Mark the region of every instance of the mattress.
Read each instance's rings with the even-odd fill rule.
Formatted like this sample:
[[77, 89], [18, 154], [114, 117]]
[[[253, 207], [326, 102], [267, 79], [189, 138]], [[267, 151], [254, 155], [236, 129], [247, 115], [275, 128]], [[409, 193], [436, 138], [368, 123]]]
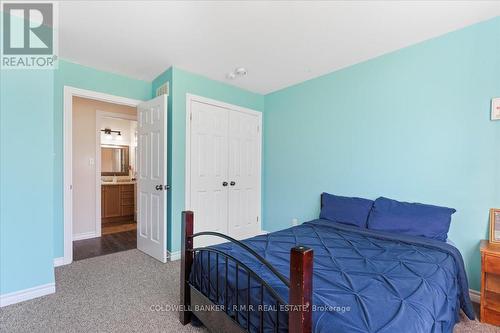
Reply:
[[[444, 242], [418, 237], [398, 235], [355, 227], [318, 219], [294, 227], [264, 235], [257, 236], [243, 241], [268, 261], [283, 275], [288, 278], [290, 249], [298, 244], [314, 249], [313, 278], [313, 332], [452, 332], [461, 308], [471, 320], [474, 315], [468, 292], [468, 284], [462, 257], [456, 248]], [[281, 304], [276, 304], [273, 296], [254, 277], [250, 276], [240, 266], [236, 275], [236, 265], [230, 259], [227, 264], [223, 257], [214, 253], [200, 252], [195, 257], [190, 282], [200, 290], [213, 302], [222, 306], [227, 305], [226, 312], [251, 332], [287, 332], [288, 314]], [[288, 303], [288, 287], [267, 268], [237, 244], [225, 243], [211, 247], [241, 261], [272, 287], [284, 301]], [[262, 316], [258, 309], [266, 309]]]

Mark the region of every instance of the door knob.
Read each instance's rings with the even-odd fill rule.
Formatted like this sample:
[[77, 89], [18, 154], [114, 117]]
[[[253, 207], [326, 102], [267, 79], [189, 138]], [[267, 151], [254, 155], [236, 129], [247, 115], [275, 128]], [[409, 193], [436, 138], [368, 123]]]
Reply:
[[230, 184], [231, 186], [235, 186], [236, 182], [235, 184], [235, 181], [231, 181]]
[[229, 184], [227, 183], [229, 182], [225, 181], [221, 184], [225, 187]]

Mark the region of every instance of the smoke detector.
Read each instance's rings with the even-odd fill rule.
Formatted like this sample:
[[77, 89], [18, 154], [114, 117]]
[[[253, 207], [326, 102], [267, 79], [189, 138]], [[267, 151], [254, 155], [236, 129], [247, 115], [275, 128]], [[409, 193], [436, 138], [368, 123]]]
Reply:
[[235, 69], [235, 74], [238, 76], [245, 76], [247, 75], [247, 71], [244, 67], [240, 67]]
[[247, 75], [247, 71], [246, 68], [242, 67], [239, 67], [234, 70], [234, 71], [227, 73], [226, 77], [230, 80], [236, 79], [236, 78], [245, 76]]

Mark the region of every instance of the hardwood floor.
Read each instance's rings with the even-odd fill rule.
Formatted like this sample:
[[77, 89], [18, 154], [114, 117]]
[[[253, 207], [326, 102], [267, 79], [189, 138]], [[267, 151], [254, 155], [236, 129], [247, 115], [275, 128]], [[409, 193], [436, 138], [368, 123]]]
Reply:
[[128, 231], [115, 233], [104, 235], [101, 237], [77, 241], [73, 241], [73, 260], [75, 261], [113, 253], [133, 249], [137, 247], [136, 229]]
[[128, 221], [124, 222], [113, 222], [103, 223], [102, 226], [102, 235], [106, 235], [114, 233], [127, 231], [136, 230], [137, 226], [136, 222], [132, 221]]

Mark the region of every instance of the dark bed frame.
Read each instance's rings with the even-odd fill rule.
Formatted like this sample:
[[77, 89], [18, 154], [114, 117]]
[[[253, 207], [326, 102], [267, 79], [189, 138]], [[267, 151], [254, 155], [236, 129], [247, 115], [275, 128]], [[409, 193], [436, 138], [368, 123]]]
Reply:
[[[180, 303], [181, 309], [179, 318], [181, 323], [185, 325], [191, 322], [191, 316], [195, 315], [210, 332], [250, 332], [250, 320], [245, 320], [245, 326], [239, 322], [239, 310], [230, 315], [227, 308], [228, 287], [224, 281], [223, 285], [226, 289], [223, 311], [203, 311], [205, 309], [222, 305], [213, 303], [204, 292], [189, 282], [189, 278], [191, 273], [195, 254], [208, 256], [208, 272], [210, 272], [210, 256], [215, 255], [217, 277], [216, 286], [216, 296], [219, 300], [219, 260], [224, 260], [225, 266], [225, 279], [227, 279], [229, 261], [235, 265], [235, 280], [238, 287], [238, 278], [240, 271], [246, 271], [248, 287], [251, 279], [260, 285], [261, 305], [263, 301], [263, 293], [265, 289], [277, 306], [284, 305], [288, 315], [288, 332], [295, 333], [310, 333], [312, 329], [312, 284], [313, 262], [313, 250], [303, 246], [297, 246], [290, 249], [290, 281], [261, 256], [248, 246], [226, 235], [214, 232], [205, 232], [193, 233], [194, 227], [194, 212], [185, 210], [182, 214], [181, 272], [180, 277]], [[289, 288], [289, 303], [282, 299], [279, 295], [269, 284], [242, 262], [230, 255], [212, 247], [193, 248], [193, 239], [199, 236], [217, 236], [236, 244], [245, 250], [257, 260], [264, 265]], [[258, 310], [251, 310], [259, 315], [260, 320], [258, 332], [264, 332], [263, 322], [264, 310], [260, 306]], [[276, 311], [276, 318], [274, 326], [275, 333], [280, 330], [278, 316], [285, 311]], [[248, 291], [246, 305], [248, 309], [250, 296]], [[236, 294], [236, 306], [238, 307], [238, 294]], [[210, 286], [210, 273], [207, 278]], [[199, 261], [203, 267], [203, 261]], [[247, 319], [251, 315], [247, 313]]]

